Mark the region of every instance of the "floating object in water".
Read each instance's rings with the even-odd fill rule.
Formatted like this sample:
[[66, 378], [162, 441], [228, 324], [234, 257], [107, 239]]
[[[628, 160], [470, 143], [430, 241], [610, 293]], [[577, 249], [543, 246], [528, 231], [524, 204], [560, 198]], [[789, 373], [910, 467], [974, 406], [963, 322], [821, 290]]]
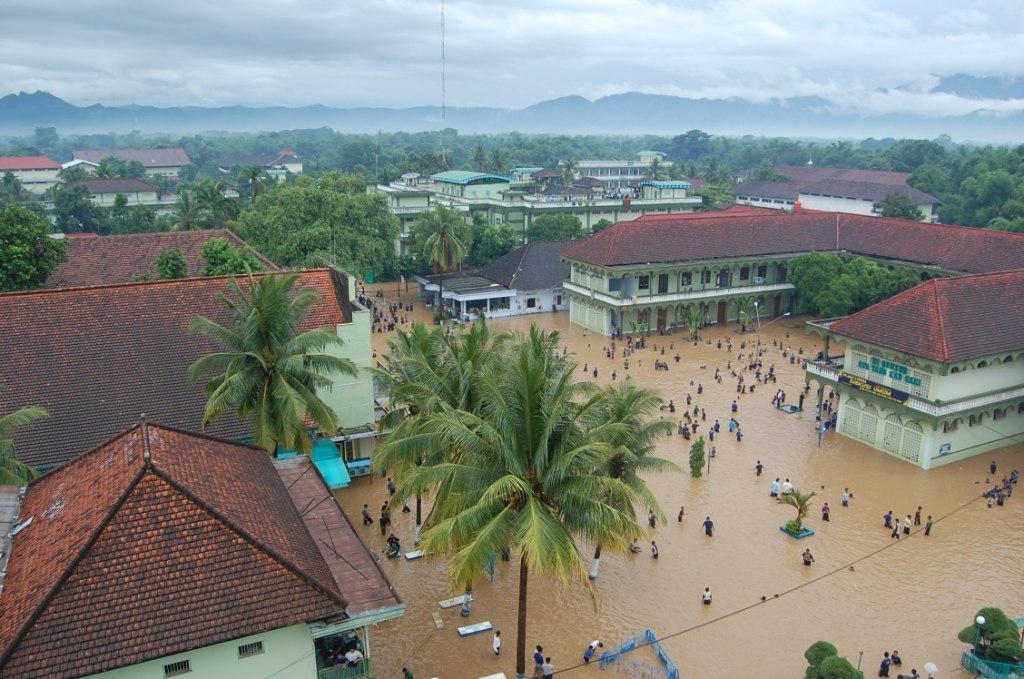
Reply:
[[445, 600], [439, 602], [439, 606], [444, 609], [451, 608], [461, 605], [465, 602], [466, 595], [460, 595], [453, 598]]
[[439, 613], [433, 611], [432, 615], [435, 626], [438, 630], [443, 628], [443, 622], [441, 618]]
[[488, 620], [483, 622], [477, 623], [470, 625], [459, 627], [458, 632], [459, 636], [463, 637], [491, 630], [492, 626]]
[[504, 673], [499, 672], [495, 674], [489, 675], [479, 678], [481, 679], [507, 679]]
[[422, 558], [425, 554], [425, 550], [416, 550], [410, 551], [405, 553], [405, 558], [408, 560], [414, 560]]

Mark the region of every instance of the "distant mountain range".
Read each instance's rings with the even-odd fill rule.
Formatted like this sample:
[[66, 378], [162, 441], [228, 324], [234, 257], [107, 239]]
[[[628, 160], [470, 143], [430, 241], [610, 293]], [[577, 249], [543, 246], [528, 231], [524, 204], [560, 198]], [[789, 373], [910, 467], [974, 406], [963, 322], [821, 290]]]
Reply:
[[[981, 108], [966, 115], [934, 117], [912, 114], [861, 115], [837, 112], [833, 103], [821, 97], [798, 97], [759, 103], [738, 99], [698, 99], [631, 93], [609, 96], [592, 101], [578, 96], [561, 97], [520, 109], [449, 107], [443, 119], [440, 107], [384, 108], [334, 108], [321, 105], [298, 107], [179, 107], [74, 105], [47, 92], [9, 94], [0, 99], [0, 135], [28, 135], [37, 127], [55, 126], [61, 134], [120, 132], [167, 133], [176, 134], [221, 131], [261, 131], [329, 127], [341, 132], [418, 131], [454, 128], [467, 134], [504, 132], [580, 134], [675, 134], [694, 128], [725, 135], [770, 135], [825, 138], [906, 137], [931, 138], [944, 134], [963, 141], [1020, 143], [1024, 138], [1024, 112], [1001, 114]], [[1024, 98], [1024, 81], [1007, 81], [967, 76], [944, 77], [935, 90], [969, 98]]]

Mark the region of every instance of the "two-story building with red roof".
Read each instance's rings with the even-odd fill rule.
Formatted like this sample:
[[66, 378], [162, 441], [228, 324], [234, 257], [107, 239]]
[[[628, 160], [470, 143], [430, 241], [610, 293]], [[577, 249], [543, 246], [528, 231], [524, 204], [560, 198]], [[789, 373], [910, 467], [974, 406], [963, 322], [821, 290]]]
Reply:
[[61, 165], [47, 156], [0, 156], [0, 177], [9, 173], [18, 181], [25, 190], [37, 195], [43, 193], [58, 182], [58, 175]]
[[[847, 317], [810, 322], [809, 330], [824, 337], [825, 349], [821, 360], [807, 362], [807, 378], [835, 390], [839, 397], [836, 431], [926, 469], [953, 462], [1020, 441], [1024, 433], [1024, 270], [931, 280]], [[827, 358], [830, 341], [842, 342], [844, 352], [841, 358]]]

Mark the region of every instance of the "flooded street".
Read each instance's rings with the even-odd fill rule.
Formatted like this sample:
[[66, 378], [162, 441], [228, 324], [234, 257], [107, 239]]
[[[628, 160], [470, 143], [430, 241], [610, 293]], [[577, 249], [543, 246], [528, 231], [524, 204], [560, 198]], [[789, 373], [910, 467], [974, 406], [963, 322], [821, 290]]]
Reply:
[[[722, 427], [708, 476], [689, 478], [689, 443], [675, 434], [659, 443], [658, 453], [684, 470], [647, 479], [669, 521], [656, 525], [639, 555], [604, 555], [592, 599], [582, 585], [565, 589], [548, 580], [532, 577], [529, 593], [528, 648], [540, 643], [559, 671], [578, 665], [588, 641], [602, 639], [606, 650], [649, 627], [662, 641], [684, 677], [736, 676], [794, 678], [804, 676], [803, 650], [819, 639], [831, 641], [855, 666], [862, 650], [865, 676], [874, 676], [883, 651], [899, 649], [905, 674], [931, 660], [939, 666], [937, 677], [968, 676], [957, 669], [962, 648], [955, 635], [982, 606], [1000, 606], [1010, 617], [1024, 616], [1024, 498], [1015, 495], [1004, 507], [987, 508], [982, 500], [955, 511], [982, 493], [991, 459], [999, 463], [999, 476], [1024, 467], [1024, 445], [1020, 444], [927, 472], [831, 432], [818, 447], [814, 424], [815, 390], [808, 394], [804, 412], [788, 415], [769, 403], [779, 387], [793, 404], [804, 387], [804, 371], [784, 358], [772, 340], [812, 356], [820, 350], [820, 340], [803, 332], [803, 319], [785, 318], [761, 328], [765, 368], [774, 363], [779, 381], [739, 397], [727, 366], [755, 336], [738, 334], [738, 325], [708, 328], [697, 348], [679, 330], [673, 337], [653, 337], [631, 357], [628, 377], [676, 402], [675, 424], [681, 419], [688, 392], [707, 415], [700, 434], [718, 418]], [[403, 664], [414, 670], [416, 679], [477, 677], [498, 672], [514, 677], [517, 564], [499, 562], [493, 584], [484, 576], [475, 588], [471, 617], [461, 619], [458, 608], [441, 610], [437, 602], [452, 596], [443, 558], [383, 561], [383, 568], [408, 606], [405, 617], [373, 628], [371, 640], [376, 677], [398, 677]], [[495, 327], [526, 331], [531, 321], [561, 332], [563, 342], [578, 363], [599, 368], [599, 383], [625, 379], [622, 358], [606, 359], [603, 348], [610, 340], [569, 325], [567, 312], [491, 321]], [[818, 534], [798, 542], [777, 529], [796, 512], [768, 497], [770, 480], [788, 477], [798, 490], [819, 492], [807, 522]], [[931, 533], [892, 541], [880, 518], [890, 508], [901, 519], [920, 506], [937, 520]], [[387, 496], [384, 479], [361, 479], [337, 495], [352, 518], [366, 501], [376, 511]], [[488, 620], [503, 634], [502, 657], [494, 658], [488, 633], [459, 639], [457, 626]], [[414, 515], [395, 512], [393, 528], [407, 551], [413, 543]], [[732, 399], [738, 400], [743, 442], [726, 433]], [[375, 525], [359, 530], [370, 546], [379, 552], [384, 542]], [[597, 663], [557, 674], [566, 677], [598, 676]], [[705, 537], [701, 525], [707, 515], [715, 522], [714, 538]], [[818, 509], [826, 500], [832, 509], [831, 522], [823, 522]], [[840, 496], [845, 486], [855, 495], [848, 508], [841, 507]], [[711, 606], [702, 606], [700, 595], [709, 586], [715, 598]], [[799, 556], [808, 547], [816, 562], [805, 568]], [[376, 333], [373, 346], [382, 354], [388, 337]], [[414, 319], [426, 320], [429, 314], [417, 300]], [[654, 371], [654, 357], [669, 362], [669, 371]], [[650, 558], [651, 539], [657, 541], [661, 559]], [[430, 614], [439, 612], [445, 627], [437, 630]], [[766, 466], [762, 477], [754, 474], [757, 459]], [[588, 564], [594, 547], [581, 545]], [[723, 384], [714, 381], [716, 366], [722, 370]], [[667, 345], [664, 357], [649, 347]], [[705, 386], [701, 396], [689, 381]], [[731, 337], [732, 353], [723, 345]]]

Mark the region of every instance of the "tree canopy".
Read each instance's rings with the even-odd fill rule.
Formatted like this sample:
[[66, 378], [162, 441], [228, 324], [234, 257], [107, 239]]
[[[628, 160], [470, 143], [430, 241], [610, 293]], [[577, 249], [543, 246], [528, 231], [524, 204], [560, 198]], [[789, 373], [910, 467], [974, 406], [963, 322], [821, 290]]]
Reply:
[[65, 239], [51, 238], [51, 225], [46, 218], [24, 207], [14, 204], [9, 204], [0, 209], [0, 292], [5, 292], [35, 288], [42, 284], [54, 269], [67, 258]]
[[529, 240], [548, 241], [566, 240], [582, 238], [585, 234], [581, 221], [572, 214], [562, 213], [551, 215], [544, 215], [532, 221], [529, 227], [527, 236]]
[[188, 262], [186, 256], [182, 250], [178, 248], [170, 248], [159, 253], [155, 260], [154, 267], [159, 278], [163, 280], [180, 279], [187, 277]]
[[262, 271], [264, 267], [261, 261], [249, 250], [237, 248], [224, 238], [214, 238], [205, 242], [201, 248], [201, 256], [207, 262], [202, 271], [202, 276], [213, 276]]
[[861, 257], [846, 259], [836, 254], [810, 253], [796, 258], [791, 263], [791, 279], [797, 290], [796, 313], [801, 314], [811, 314], [823, 317], [833, 317], [847, 315], [894, 295], [921, 282], [920, 277], [906, 267], [890, 268]]
[[894, 193], [889, 195], [881, 201], [875, 203], [874, 207], [881, 216], [887, 217], [907, 219], [918, 221], [922, 220], [924, 217], [922, 210], [907, 197], [901, 194]]

